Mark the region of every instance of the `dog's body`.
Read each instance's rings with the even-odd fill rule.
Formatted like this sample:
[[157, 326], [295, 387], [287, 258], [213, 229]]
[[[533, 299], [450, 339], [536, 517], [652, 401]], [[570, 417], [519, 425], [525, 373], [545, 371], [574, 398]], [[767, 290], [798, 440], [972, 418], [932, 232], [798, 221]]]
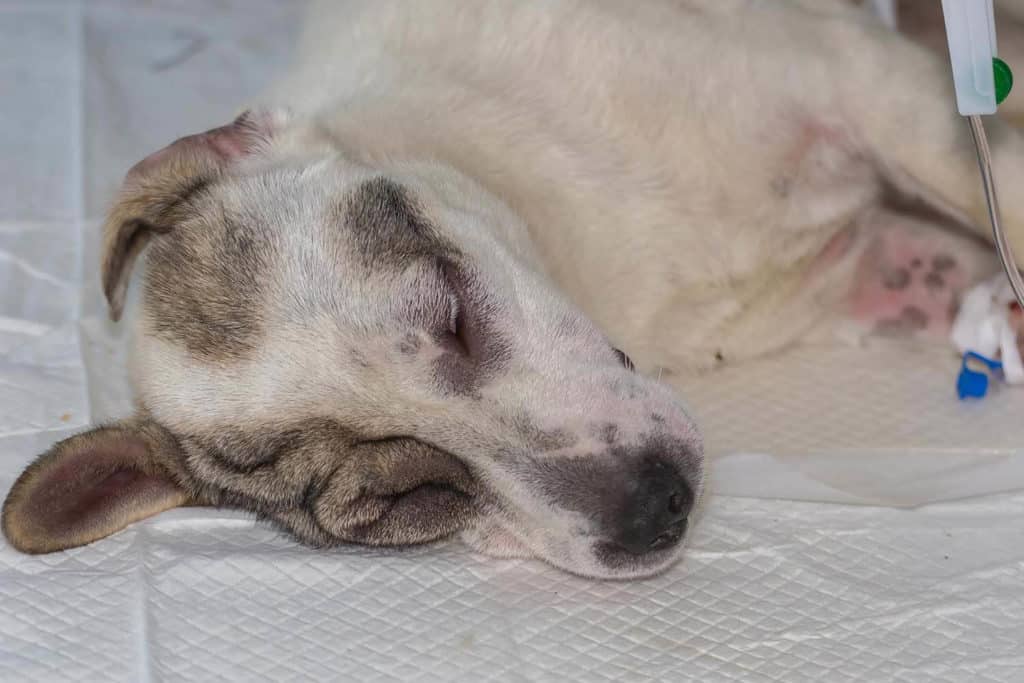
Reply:
[[[133, 371], [140, 413], [128, 422], [61, 443], [26, 472], [5, 504], [4, 530], [17, 547], [39, 553], [91, 541], [142, 517], [184, 502], [233, 505], [263, 513], [311, 544], [354, 541], [384, 544], [427, 541], [460, 530], [476, 548], [500, 555], [533, 555], [588, 576], [630, 577], [658, 572], [678, 557], [687, 517], [702, 488], [702, 447], [693, 422], [668, 389], [635, 373], [609, 342], [635, 356], [642, 370], [698, 370], [776, 350], [805, 337], [834, 333], [845, 321], [885, 333], [943, 333], [964, 287], [993, 270], [972, 146], [954, 105], [948, 66], [841, 2], [459, 0], [422, 3], [364, 0], [315, 7], [294, 67], [253, 114], [223, 128], [177, 142], [134, 167], [106, 226], [104, 278], [113, 313], [119, 316], [132, 260], [152, 241]], [[1024, 142], [1015, 130], [992, 121], [996, 174], [1006, 187], [1024, 177]], [[914, 198], [974, 233], [963, 237], [881, 207], [891, 193]], [[1003, 213], [1017, 251], [1024, 254], [1024, 198], [1005, 192]]]
[[[871, 216], [889, 183], [911, 194], [928, 194], [984, 231], [986, 225], [971, 142], [954, 108], [948, 67], [839, 2], [565, 2], [541, 3], [340, 3], [321, 4], [294, 67], [268, 100], [319, 116], [348, 149], [386, 159], [439, 159], [481, 182], [524, 218], [543, 266], [566, 292], [646, 370], [709, 368], [724, 358], [738, 361], [778, 349], [824, 326], [830, 332], [842, 317], [857, 259], [869, 241], [865, 224], [895, 221]], [[989, 262], [968, 268], [991, 273]]]

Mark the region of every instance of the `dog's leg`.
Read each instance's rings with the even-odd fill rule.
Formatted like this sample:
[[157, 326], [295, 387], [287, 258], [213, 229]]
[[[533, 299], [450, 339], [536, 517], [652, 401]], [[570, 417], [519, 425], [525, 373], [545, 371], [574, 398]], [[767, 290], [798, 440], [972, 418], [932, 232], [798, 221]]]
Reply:
[[960, 301], [965, 290], [996, 272], [998, 265], [993, 251], [978, 239], [946, 229], [935, 219], [928, 220], [902, 213], [879, 209], [862, 216], [858, 229], [863, 233], [865, 246], [858, 258], [845, 313], [856, 324], [859, 331], [886, 336], [947, 338], [958, 311]]
[[[834, 75], [847, 118], [857, 127], [860, 146], [877, 166], [883, 178], [901, 194], [920, 201], [966, 227], [977, 239], [971, 240], [941, 228], [939, 217], [921, 220], [881, 209], [860, 218], [865, 247], [858, 259], [845, 313], [863, 329], [887, 335], [947, 337], [964, 290], [999, 269], [991, 248], [992, 236], [974, 146], [966, 119], [958, 114], [948, 61], [897, 35], [883, 31], [843, 26], [837, 44], [844, 44], [856, 55]], [[1016, 190], [1024, 181], [1024, 134], [994, 116], [986, 120], [1004, 227], [1017, 258], [1024, 258], [1024, 194]]]
[[[887, 180], [903, 192], [916, 197], [964, 222], [985, 239], [991, 239], [986, 205], [979, 176], [975, 151], [966, 120], [958, 114], [949, 67], [943, 59], [895, 34], [865, 30], [855, 35], [866, 39], [853, 41], [854, 57], [837, 77], [844, 105], [859, 128], [862, 140]], [[1024, 256], [1024, 194], [1018, 190], [1024, 181], [1024, 134], [1003, 121], [991, 116], [985, 121], [993, 158], [993, 167], [1006, 231], [1015, 254]]]

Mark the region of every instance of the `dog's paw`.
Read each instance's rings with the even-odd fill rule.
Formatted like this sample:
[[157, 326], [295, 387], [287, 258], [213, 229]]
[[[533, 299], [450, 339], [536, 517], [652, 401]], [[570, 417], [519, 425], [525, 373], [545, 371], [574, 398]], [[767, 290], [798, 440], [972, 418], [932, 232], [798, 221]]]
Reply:
[[936, 338], [947, 338], [958, 311], [961, 296], [968, 288], [997, 268], [992, 254], [971, 240], [946, 233], [937, 227], [918, 221], [889, 214], [877, 222], [878, 233], [861, 258], [849, 301], [851, 318], [875, 334], [887, 337], [922, 336]]

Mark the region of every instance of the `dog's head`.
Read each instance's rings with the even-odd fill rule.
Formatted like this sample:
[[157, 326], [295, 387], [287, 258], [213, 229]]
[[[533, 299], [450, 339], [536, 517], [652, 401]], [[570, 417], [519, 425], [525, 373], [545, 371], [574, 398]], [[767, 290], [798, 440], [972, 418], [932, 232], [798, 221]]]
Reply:
[[469, 180], [440, 165], [361, 164], [320, 126], [273, 113], [248, 114], [228, 126], [178, 141], [132, 168], [105, 227], [103, 282], [114, 319], [121, 315], [132, 262], [147, 247], [145, 285], [131, 366], [139, 410], [133, 418], [65, 440], [36, 461], [20, 478], [4, 505], [4, 531], [16, 548], [40, 553], [87, 543], [164, 509], [185, 504], [231, 505], [259, 512], [316, 546], [344, 540], [386, 545], [427, 541], [486, 522], [549, 563], [589, 577], [630, 577], [654, 574], [678, 558], [689, 513], [702, 488], [702, 443], [693, 423], [670, 390], [636, 373], [623, 354], [539, 272], [517, 216]]

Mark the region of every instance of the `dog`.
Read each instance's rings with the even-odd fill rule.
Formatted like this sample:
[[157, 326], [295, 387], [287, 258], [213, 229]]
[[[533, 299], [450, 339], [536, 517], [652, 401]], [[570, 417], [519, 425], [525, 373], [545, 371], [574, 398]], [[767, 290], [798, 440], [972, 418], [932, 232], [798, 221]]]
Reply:
[[[136, 414], [60, 442], [26, 469], [3, 504], [3, 531], [14, 548], [38, 554], [79, 546], [178, 505], [239, 507], [267, 518], [308, 545], [424, 543], [457, 534], [474, 549], [497, 557], [535, 557], [582, 577], [624, 579], [656, 575], [679, 560], [704, 487], [703, 437], [682, 397], [681, 376], [842, 333], [943, 337], [962, 290], [996, 270], [971, 138], [956, 109], [948, 63], [841, 0], [588, 0], [350, 0], [314, 4], [288, 73], [234, 123], [176, 141], [131, 168], [104, 225], [102, 278], [112, 317], [121, 317], [133, 263], [144, 253], [147, 264], [131, 362]], [[996, 178], [1007, 190], [1024, 178], [1024, 139], [1011, 125], [989, 120]], [[1003, 216], [1016, 252], [1024, 255], [1024, 194], [1003, 191]]]

